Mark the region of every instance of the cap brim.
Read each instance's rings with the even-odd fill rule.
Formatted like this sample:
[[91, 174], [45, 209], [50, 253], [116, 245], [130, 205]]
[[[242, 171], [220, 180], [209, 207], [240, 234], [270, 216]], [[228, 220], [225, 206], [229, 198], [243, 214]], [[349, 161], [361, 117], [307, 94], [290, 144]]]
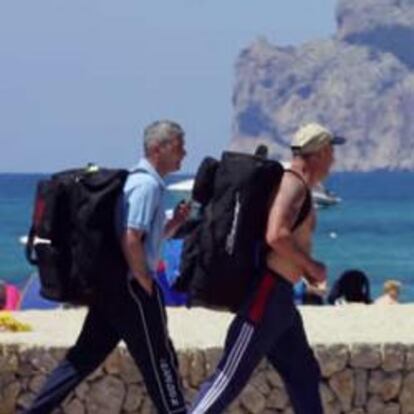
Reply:
[[347, 141], [345, 137], [339, 136], [334, 136], [331, 141], [331, 144], [334, 145], [341, 145], [345, 143]]

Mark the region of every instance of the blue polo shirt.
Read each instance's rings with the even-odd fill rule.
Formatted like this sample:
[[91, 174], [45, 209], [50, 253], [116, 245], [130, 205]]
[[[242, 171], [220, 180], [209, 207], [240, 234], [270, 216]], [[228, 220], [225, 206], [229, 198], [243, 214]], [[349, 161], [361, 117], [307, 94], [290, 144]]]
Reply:
[[149, 269], [154, 277], [159, 259], [165, 223], [166, 219], [165, 214], [165, 199], [166, 187], [164, 181], [147, 159], [143, 158], [132, 168], [124, 186], [123, 193], [119, 204], [118, 229], [120, 233], [128, 228], [139, 230], [145, 232], [144, 241], [144, 249]]

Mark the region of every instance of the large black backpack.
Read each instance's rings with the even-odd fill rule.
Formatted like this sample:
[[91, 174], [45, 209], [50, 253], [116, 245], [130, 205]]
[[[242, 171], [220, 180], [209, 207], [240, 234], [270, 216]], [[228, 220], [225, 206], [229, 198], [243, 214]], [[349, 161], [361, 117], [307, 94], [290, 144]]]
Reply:
[[192, 197], [201, 204], [201, 217], [184, 240], [180, 266], [180, 274], [174, 286], [177, 290], [188, 293], [190, 306], [202, 306], [210, 308], [221, 308], [233, 311], [237, 311], [246, 295], [260, 277], [260, 271], [263, 267], [266, 248], [264, 239], [267, 220], [271, 201], [278, 188], [284, 170], [279, 162], [267, 159], [263, 156], [229, 152], [224, 152], [220, 162], [210, 158], [205, 159], [197, 172]]
[[54, 174], [48, 179], [39, 181], [36, 192], [32, 223], [26, 248], [26, 256], [30, 262], [38, 267], [41, 285], [41, 296], [51, 300], [76, 304], [88, 304], [93, 300], [99, 280], [103, 276], [108, 265], [117, 261], [122, 266], [123, 257], [116, 233], [115, 224], [115, 207], [128, 173], [127, 170], [90, 167], [64, 171]]

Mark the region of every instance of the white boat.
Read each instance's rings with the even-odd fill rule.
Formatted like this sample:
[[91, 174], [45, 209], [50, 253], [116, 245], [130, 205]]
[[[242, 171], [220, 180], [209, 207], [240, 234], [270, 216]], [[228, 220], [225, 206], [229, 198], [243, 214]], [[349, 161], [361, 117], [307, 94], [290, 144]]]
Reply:
[[319, 207], [326, 207], [338, 204], [341, 200], [341, 198], [337, 196], [325, 188], [322, 184], [319, 184], [313, 188], [312, 192], [312, 196], [316, 205]]
[[172, 191], [177, 192], [186, 192], [190, 193], [191, 192], [194, 185], [194, 178], [189, 178], [191, 179], [187, 179], [170, 184], [167, 188]]
[[[312, 196], [315, 203], [317, 207], [326, 207], [336, 205], [342, 200], [334, 194], [327, 190], [322, 184], [318, 184], [312, 191]], [[170, 184], [167, 188], [172, 191], [177, 192], [181, 192], [185, 193], [190, 194], [194, 185], [194, 178], [191, 178], [183, 180]]]

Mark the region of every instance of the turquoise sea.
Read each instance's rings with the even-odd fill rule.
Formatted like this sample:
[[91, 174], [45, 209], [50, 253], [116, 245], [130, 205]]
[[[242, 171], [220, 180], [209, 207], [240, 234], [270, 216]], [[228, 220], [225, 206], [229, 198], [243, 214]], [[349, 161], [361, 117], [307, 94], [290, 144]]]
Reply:
[[[402, 301], [414, 301], [414, 172], [396, 172], [378, 171], [368, 173], [336, 173], [326, 182], [326, 186], [342, 198], [342, 202], [336, 206], [318, 210], [318, 225], [314, 244], [315, 256], [328, 265], [330, 284], [344, 269], [357, 268], [366, 272], [371, 281], [372, 296], [376, 297], [380, 293], [384, 279], [395, 278], [403, 282]], [[19, 242], [19, 237], [26, 234], [31, 220], [32, 206], [36, 182], [43, 175], [35, 174], [0, 174], [0, 278], [21, 285], [33, 269], [25, 261], [23, 247]], [[171, 197], [169, 201], [171, 206], [178, 200]], [[178, 180], [184, 176], [172, 176], [170, 180]]]

